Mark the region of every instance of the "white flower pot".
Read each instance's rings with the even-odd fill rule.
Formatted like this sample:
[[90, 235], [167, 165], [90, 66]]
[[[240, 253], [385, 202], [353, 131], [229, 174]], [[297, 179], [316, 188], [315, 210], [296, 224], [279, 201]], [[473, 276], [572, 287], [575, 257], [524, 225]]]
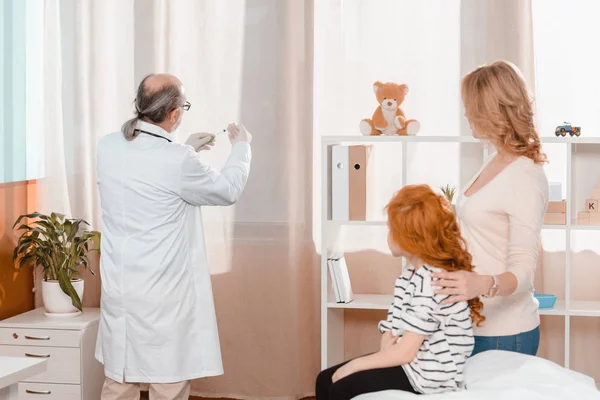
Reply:
[[[73, 307], [71, 298], [62, 291], [58, 281], [42, 281], [42, 296], [44, 305], [48, 313], [65, 314], [78, 312], [77, 308]], [[80, 299], [83, 299], [84, 287], [84, 281], [81, 279], [73, 279], [72, 283], [77, 294], [79, 295]]]

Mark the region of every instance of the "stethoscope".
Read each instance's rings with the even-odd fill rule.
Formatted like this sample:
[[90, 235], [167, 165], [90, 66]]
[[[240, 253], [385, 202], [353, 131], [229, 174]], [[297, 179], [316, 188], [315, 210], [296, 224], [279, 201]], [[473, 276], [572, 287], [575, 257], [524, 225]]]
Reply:
[[169, 142], [172, 142], [172, 140], [163, 136], [153, 133], [140, 129], [136, 129], [133, 131], [143, 133], [148, 135], [163, 139]]

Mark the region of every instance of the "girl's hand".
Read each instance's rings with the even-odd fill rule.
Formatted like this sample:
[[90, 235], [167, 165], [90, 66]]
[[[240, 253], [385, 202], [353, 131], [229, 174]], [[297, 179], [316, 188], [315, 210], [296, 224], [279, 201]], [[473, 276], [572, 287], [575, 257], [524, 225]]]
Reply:
[[438, 288], [434, 292], [435, 294], [450, 295], [450, 297], [443, 301], [442, 304], [450, 304], [461, 301], [466, 301], [487, 293], [493, 284], [493, 279], [491, 276], [481, 275], [471, 271], [444, 271], [432, 273], [432, 277], [441, 279], [431, 283], [434, 288]]
[[380, 346], [380, 351], [383, 351], [387, 349], [398, 342], [398, 337], [394, 337], [391, 332], [392, 331], [386, 331], [382, 336]]
[[335, 383], [340, 380], [361, 370], [358, 367], [358, 359], [356, 359], [349, 362], [338, 369], [334, 374], [332, 378], [332, 383]]

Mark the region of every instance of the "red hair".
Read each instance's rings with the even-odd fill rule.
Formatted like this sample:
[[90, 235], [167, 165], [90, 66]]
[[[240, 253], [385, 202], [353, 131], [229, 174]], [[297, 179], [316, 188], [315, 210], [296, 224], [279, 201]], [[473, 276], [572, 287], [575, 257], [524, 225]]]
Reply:
[[[456, 271], [461, 270], [470, 271], [474, 269], [471, 255], [467, 250], [466, 242], [461, 235], [455, 216], [448, 201], [443, 196], [436, 194], [428, 185], [410, 185], [404, 187], [394, 195], [386, 207], [390, 232], [393, 241], [404, 251], [417, 257], [428, 265], [450, 271]], [[472, 321], [479, 326], [486, 319], [481, 313], [484, 305], [478, 297], [468, 301]]]

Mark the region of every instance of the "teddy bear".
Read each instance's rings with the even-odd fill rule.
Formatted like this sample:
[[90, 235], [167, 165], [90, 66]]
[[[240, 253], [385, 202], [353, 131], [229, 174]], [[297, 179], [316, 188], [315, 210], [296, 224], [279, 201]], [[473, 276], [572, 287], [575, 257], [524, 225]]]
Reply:
[[417, 134], [420, 128], [420, 124], [417, 120], [411, 119], [407, 120], [405, 115], [400, 106], [403, 102], [408, 91], [408, 86], [405, 84], [398, 84], [391, 82], [383, 83], [378, 81], [372, 86], [380, 105], [374, 113], [372, 119], [363, 119], [360, 124], [360, 132], [364, 135], [413, 135]]

